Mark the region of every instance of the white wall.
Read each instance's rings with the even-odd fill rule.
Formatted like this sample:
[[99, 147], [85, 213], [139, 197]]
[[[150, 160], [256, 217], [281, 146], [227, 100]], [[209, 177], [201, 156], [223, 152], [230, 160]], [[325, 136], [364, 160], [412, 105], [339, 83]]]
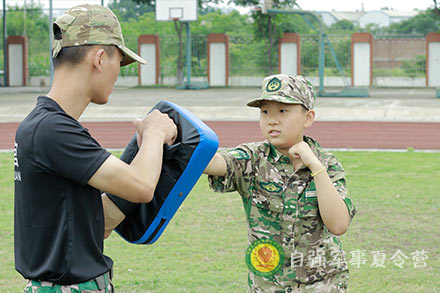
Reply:
[[140, 85], [152, 85], [156, 84], [156, 44], [140, 44], [140, 54], [143, 59], [147, 61], [145, 65], [140, 64]]
[[325, 11], [318, 11], [317, 14], [320, 15], [322, 20], [325, 25], [330, 26], [338, 21], [335, 17], [334, 15], [329, 12]]
[[8, 60], [9, 68], [9, 85], [12, 86], [23, 86], [23, 61], [24, 63], [23, 56], [23, 49], [24, 49], [22, 44], [10, 44], [8, 47], [9, 56]]
[[388, 26], [390, 23], [390, 16], [389, 16], [383, 12], [379, 11], [370, 11], [365, 13], [358, 19], [359, 25], [363, 28], [367, 26], [367, 25], [371, 23], [376, 24], [379, 26]]
[[440, 42], [431, 42], [428, 47], [429, 53], [428, 77], [428, 86], [433, 87], [439, 87], [440, 85]]
[[210, 86], [226, 86], [226, 43], [211, 43], [210, 46], [210, 73], [209, 71], [210, 77]]
[[354, 44], [353, 53], [353, 77], [354, 81], [353, 86], [370, 86], [370, 74], [371, 70], [370, 65], [370, 44], [368, 43], [359, 42]]
[[296, 43], [281, 43], [281, 47], [280, 54], [281, 52], [280, 61], [280, 73], [285, 74], [297, 75], [298, 74], [297, 69], [298, 62], [297, 57], [298, 48]]

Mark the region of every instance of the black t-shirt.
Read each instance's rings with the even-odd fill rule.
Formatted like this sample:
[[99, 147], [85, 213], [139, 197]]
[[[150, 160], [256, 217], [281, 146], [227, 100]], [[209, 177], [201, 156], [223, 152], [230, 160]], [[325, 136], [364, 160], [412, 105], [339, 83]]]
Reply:
[[16, 270], [27, 279], [47, 281], [62, 285], [80, 283], [91, 279], [108, 271], [113, 264], [111, 259], [103, 255], [104, 217], [100, 191], [86, 184], [109, 155], [79, 122], [64, 112], [55, 101], [47, 97], [39, 97], [36, 107], [23, 121], [17, 129], [15, 143], [15, 197], [14, 232], [15, 262]]

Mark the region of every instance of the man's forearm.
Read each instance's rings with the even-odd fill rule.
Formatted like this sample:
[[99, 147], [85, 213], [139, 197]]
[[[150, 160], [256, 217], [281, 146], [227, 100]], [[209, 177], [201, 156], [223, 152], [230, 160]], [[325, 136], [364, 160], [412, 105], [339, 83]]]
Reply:
[[131, 168], [134, 168], [135, 172], [142, 181], [147, 185], [150, 192], [151, 200], [154, 194], [154, 191], [159, 180], [162, 168], [163, 150], [164, 143], [162, 138], [152, 135], [143, 138], [142, 143], [137, 154], [133, 160], [130, 165]]
[[125, 218], [125, 216], [114, 203], [107, 195], [107, 194], [104, 193], [100, 196], [102, 196], [103, 209], [104, 211], [105, 229], [104, 238], [107, 238], [111, 233]]

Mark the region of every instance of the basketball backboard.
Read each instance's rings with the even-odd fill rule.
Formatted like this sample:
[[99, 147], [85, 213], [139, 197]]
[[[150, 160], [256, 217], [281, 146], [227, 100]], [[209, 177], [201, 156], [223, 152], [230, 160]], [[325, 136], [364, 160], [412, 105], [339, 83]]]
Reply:
[[260, 0], [260, 2], [262, 9], [262, 13], [267, 13], [269, 9], [272, 9], [273, 5], [273, 0]]
[[197, 0], [156, 0], [156, 21], [171, 21], [175, 20], [184, 21], [197, 21]]

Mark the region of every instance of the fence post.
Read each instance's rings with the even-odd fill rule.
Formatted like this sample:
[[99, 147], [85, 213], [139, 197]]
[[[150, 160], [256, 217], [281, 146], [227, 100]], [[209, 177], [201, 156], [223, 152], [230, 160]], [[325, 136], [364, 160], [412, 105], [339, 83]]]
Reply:
[[440, 33], [431, 32], [427, 34], [426, 39], [426, 86], [433, 87], [440, 87]]
[[351, 76], [352, 82], [352, 86], [371, 86], [373, 79], [373, 36], [369, 33], [355, 33], [352, 35], [351, 52], [351, 60], [352, 72]]
[[208, 62], [207, 61], [208, 81], [210, 86], [227, 86], [229, 83], [229, 37], [225, 34], [208, 34], [207, 54]]
[[8, 36], [7, 41], [7, 67], [6, 71], [8, 75], [8, 86], [26, 86], [28, 77], [28, 41], [26, 36]]
[[300, 56], [300, 38], [299, 34], [295, 33], [284, 33], [282, 38], [279, 39], [279, 46], [278, 50], [279, 58], [279, 72], [283, 74], [287, 74], [296, 75], [300, 74], [300, 65], [301, 61]]
[[160, 70], [160, 38], [156, 35], [140, 35], [138, 39], [138, 51], [141, 57], [147, 61], [145, 65], [138, 63], [138, 81], [139, 85], [150, 85], [159, 84]]

